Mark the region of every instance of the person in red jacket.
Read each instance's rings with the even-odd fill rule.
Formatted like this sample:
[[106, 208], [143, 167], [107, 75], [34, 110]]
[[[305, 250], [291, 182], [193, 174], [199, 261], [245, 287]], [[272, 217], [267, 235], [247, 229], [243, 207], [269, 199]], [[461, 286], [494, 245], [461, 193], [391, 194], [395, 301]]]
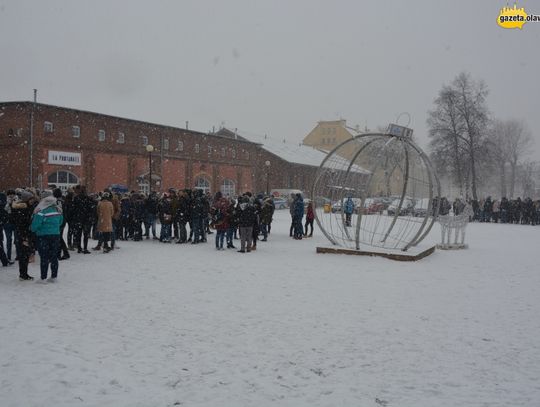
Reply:
[[215, 244], [217, 250], [224, 250], [223, 245], [227, 229], [229, 228], [230, 219], [229, 218], [229, 206], [230, 204], [227, 198], [222, 196], [222, 194], [219, 190], [215, 195], [213, 202], [214, 203], [210, 211], [212, 221], [212, 225], [216, 230]]
[[[312, 237], [313, 233], [313, 229], [314, 215], [313, 206], [312, 202], [309, 202], [307, 209], [306, 219], [305, 224], [305, 229], [304, 236], [307, 237]], [[310, 226], [310, 233], [309, 235], [307, 234], [308, 230], [308, 226]]]

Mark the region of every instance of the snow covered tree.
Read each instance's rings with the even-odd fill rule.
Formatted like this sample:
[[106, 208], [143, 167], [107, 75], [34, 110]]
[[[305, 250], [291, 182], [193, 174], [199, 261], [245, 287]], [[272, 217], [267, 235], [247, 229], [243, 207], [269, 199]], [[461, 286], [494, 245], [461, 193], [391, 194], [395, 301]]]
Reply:
[[488, 90], [485, 84], [481, 81], [474, 81], [469, 74], [462, 72], [450, 84], [443, 86], [434, 102], [436, 107], [428, 113], [427, 123], [429, 130], [431, 152], [438, 168], [445, 167], [450, 173], [462, 193], [469, 191], [469, 181], [473, 198], [478, 199], [477, 190], [479, 175], [478, 169], [481, 164], [481, 152], [485, 149], [488, 121], [488, 112], [486, 101]]

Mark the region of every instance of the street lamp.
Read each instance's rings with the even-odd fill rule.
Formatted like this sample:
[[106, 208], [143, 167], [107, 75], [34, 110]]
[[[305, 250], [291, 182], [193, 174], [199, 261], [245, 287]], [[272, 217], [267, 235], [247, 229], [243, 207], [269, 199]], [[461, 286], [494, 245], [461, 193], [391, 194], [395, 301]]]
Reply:
[[271, 164], [269, 160], [267, 160], [265, 161], [266, 171], [266, 195], [268, 196], [270, 195], [269, 182], [269, 174], [270, 166]]
[[152, 153], [154, 150], [154, 149], [153, 145], [149, 144], [146, 146], [146, 150], [149, 154], [149, 195], [152, 191]]

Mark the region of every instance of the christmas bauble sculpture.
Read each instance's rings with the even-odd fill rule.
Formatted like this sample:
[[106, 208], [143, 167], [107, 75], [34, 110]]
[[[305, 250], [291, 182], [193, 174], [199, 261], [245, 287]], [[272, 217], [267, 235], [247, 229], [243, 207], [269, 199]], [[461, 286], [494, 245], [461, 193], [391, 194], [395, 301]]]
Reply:
[[409, 136], [380, 133], [370, 133], [358, 135], [340, 144], [328, 153], [318, 170], [312, 193], [312, 199], [315, 204], [315, 213], [316, 221], [324, 234], [334, 245], [355, 250], [374, 248], [405, 251], [416, 245], [428, 234], [434, 223], [437, 215], [440, 192], [440, 185], [428, 157]]

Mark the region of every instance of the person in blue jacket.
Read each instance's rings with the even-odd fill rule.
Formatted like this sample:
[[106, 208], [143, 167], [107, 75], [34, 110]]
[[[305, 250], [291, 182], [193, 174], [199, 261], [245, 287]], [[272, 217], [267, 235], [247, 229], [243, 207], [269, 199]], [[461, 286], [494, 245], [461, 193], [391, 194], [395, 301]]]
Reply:
[[346, 226], [351, 226], [351, 222], [352, 214], [354, 211], [354, 203], [351, 197], [349, 196], [345, 202], [344, 208], [344, 212], [346, 216], [346, 218], [345, 222]]
[[294, 226], [294, 239], [301, 240], [303, 236], [303, 230], [302, 221], [304, 214], [304, 202], [301, 194], [297, 192], [294, 202], [293, 222]]
[[[41, 280], [37, 281], [42, 283], [49, 282], [56, 282], [59, 264], [58, 259], [58, 253], [60, 245], [60, 231], [63, 220], [62, 209], [58, 206], [57, 201], [51, 190], [44, 190], [41, 194], [41, 199], [34, 211], [30, 230], [36, 234], [38, 242], [38, 250], [40, 257]], [[49, 264], [51, 269], [51, 278], [47, 279]]]

